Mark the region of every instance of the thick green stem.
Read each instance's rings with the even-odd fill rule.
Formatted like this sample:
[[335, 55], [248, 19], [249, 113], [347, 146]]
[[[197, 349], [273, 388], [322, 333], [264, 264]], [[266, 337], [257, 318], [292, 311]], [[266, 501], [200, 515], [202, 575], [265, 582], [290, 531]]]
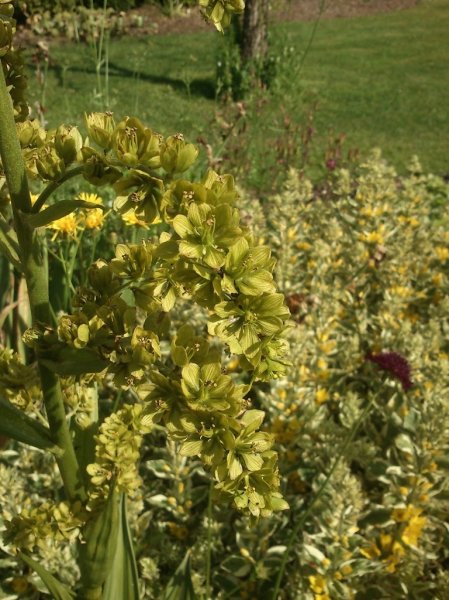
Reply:
[[[21, 217], [21, 213], [30, 213], [32, 208], [24, 161], [16, 130], [11, 99], [7, 89], [3, 70], [0, 65], [0, 154], [8, 185], [14, 216], [14, 223], [20, 249], [20, 258], [27, 285], [33, 323], [40, 322], [46, 324], [51, 324], [51, 313], [48, 286], [48, 273], [44, 248], [37, 231], [27, 225]], [[44, 403], [50, 428], [56, 444], [65, 452], [57, 459], [68, 500], [85, 499], [85, 492], [81, 482], [79, 468], [67, 422], [60, 383], [58, 377], [39, 363], [39, 371], [41, 379]]]

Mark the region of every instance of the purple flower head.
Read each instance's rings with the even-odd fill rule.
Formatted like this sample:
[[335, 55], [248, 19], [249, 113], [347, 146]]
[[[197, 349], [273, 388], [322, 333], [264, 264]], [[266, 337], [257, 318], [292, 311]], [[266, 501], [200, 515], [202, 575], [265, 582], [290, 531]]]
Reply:
[[407, 360], [399, 354], [395, 352], [381, 352], [376, 354], [370, 353], [367, 354], [366, 359], [378, 365], [382, 369], [391, 373], [391, 375], [400, 381], [404, 390], [405, 391], [409, 390], [413, 384], [411, 378], [411, 368]]

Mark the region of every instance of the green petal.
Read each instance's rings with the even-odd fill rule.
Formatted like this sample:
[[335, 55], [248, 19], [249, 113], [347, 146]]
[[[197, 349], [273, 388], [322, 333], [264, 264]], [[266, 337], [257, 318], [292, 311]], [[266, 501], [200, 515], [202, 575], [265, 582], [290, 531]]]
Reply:
[[241, 418], [241, 422], [245, 427], [245, 433], [247, 434], [252, 433], [258, 429], [259, 429], [263, 421], [265, 416], [265, 412], [260, 410], [247, 410]]
[[263, 458], [258, 454], [251, 453], [251, 454], [245, 453], [241, 455], [244, 462], [246, 466], [249, 471], [259, 471], [263, 466]]
[[221, 368], [220, 364], [216, 363], [211, 363], [205, 365], [201, 367], [201, 379], [204, 381], [210, 381], [214, 382], [220, 377], [221, 373]]
[[223, 251], [210, 246], [208, 246], [204, 258], [204, 262], [209, 266], [214, 269], [219, 269], [225, 262], [225, 255]]
[[181, 238], [185, 238], [189, 235], [194, 235], [195, 231], [194, 228], [187, 217], [183, 215], [177, 215], [173, 221], [173, 226], [176, 232]]
[[233, 453], [229, 453], [228, 456], [228, 461], [227, 459], [228, 464], [229, 476], [231, 480], [233, 480], [240, 476], [243, 471], [243, 470], [242, 466], [240, 462], [235, 456]]
[[200, 366], [194, 363], [187, 364], [182, 370], [182, 375], [183, 383], [184, 381], [191, 390], [199, 391], [200, 373]]
[[200, 455], [203, 444], [202, 440], [197, 440], [193, 441], [188, 441], [183, 443], [180, 449], [180, 454], [187, 457], [196, 456]]

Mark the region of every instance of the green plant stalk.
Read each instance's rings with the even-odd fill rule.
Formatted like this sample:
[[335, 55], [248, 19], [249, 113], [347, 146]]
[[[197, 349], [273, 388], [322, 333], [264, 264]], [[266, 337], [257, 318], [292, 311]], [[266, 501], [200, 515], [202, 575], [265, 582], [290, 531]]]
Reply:
[[30, 212], [34, 213], [38, 213], [52, 193], [57, 189], [64, 183], [70, 179], [83, 173], [84, 168], [83, 166], [79, 166], [67, 171], [63, 174], [59, 180], [49, 183], [45, 189], [41, 193], [32, 208]]
[[211, 590], [211, 566], [212, 544], [212, 500], [213, 482], [211, 482], [209, 488], [208, 500], [207, 519], [208, 524], [207, 531], [207, 545], [206, 568], [206, 600], [212, 599]]
[[[10, 194], [14, 217], [14, 223], [20, 249], [21, 262], [26, 280], [33, 323], [41, 322], [47, 324], [51, 322], [51, 315], [48, 286], [48, 274], [44, 251], [37, 232], [23, 221], [20, 213], [30, 213], [32, 207], [25, 167], [21, 149], [17, 134], [11, 99], [7, 88], [3, 69], [0, 67], [0, 153]], [[44, 403], [51, 432], [55, 442], [64, 452], [57, 460], [67, 497], [72, 501], [76, 499], [84, 500], [86, 496], [85, 491], [80, 479], [79, 467], [66, 418], [61, 387], [57, 376], [41, 364], [38, 357], [38, 366], [41, 380]]]
[[272, 596], [272, 600], [277, 600], [289, 555], [294, 543], [297, 539], [298, 533], [305, 523], [314, 506], [322, 496], [334, 473], [341, 460], [350, 444], [354, 438], [361, 425], [375, 403], [375, 396], [368, 403], [352, 427], [344, 441], [325, 479], [304, 512], [302, 516], [297, 522], [292, 530], [288, 539], [287, 547], [283, 557], [276, 581], [274, 591]]

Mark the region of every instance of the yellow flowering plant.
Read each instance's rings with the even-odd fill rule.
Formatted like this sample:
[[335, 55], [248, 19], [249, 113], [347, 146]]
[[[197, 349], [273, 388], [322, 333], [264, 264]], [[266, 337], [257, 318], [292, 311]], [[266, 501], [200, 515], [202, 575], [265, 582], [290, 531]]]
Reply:
[[260, 237], [268, 239], [276, 258], [275, 279], [285, 295], [296, 325], [289, 337], [293, 367], [285, 379], [276, 381], [269, 390], [258, 388], [259, 402], [271, 414], [267, 430], [274, 434], [280, 447], [280, 464], [291, 512], [279, 517], [279, 527], [264, 548], [283, 546], [281, 565], [272, 576], [274, 583], [271, 588], [260, 581], [255, 594], [287, 599], [362, 598], [444, 598], [447, 580], [443, 566], [447, 557], [443, 533], [447, 491], [447, 466], [449, 413], [446, 400], [448, 363], [447, 345], [449, 281], [447, 277], [448, 220], [444, 208], [449, 198], [449, 186], [442, 178], [424, 174], [417, 160], [412, 161], [407, 175], [399, 176], [377, 151], [351, 171], [337, 168], [317, 187], [297, 171], [291, 170], [283, 191], [264, 204], [256, 222]]

